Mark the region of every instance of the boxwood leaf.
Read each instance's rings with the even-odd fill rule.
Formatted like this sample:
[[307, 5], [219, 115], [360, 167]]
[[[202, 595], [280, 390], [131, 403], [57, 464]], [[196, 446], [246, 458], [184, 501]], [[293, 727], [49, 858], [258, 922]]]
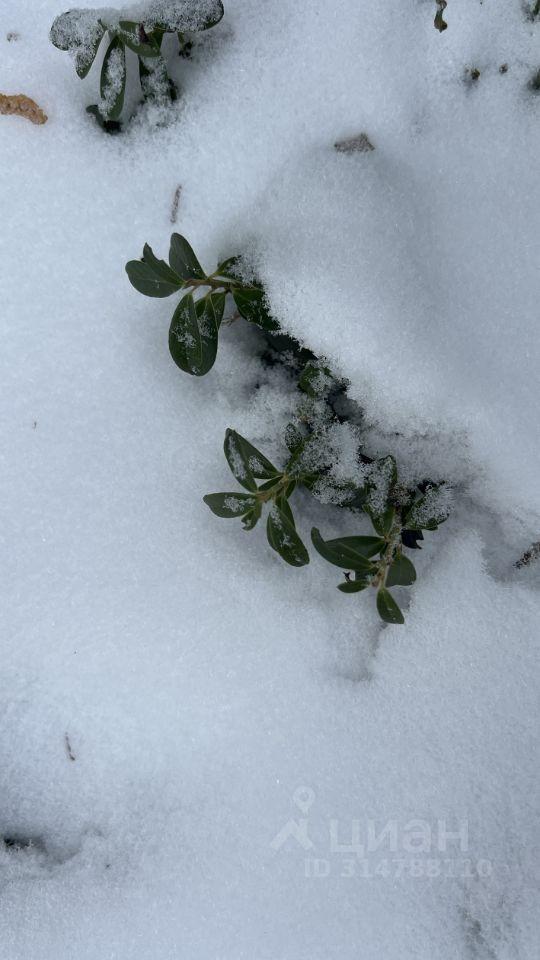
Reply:
[[280, 471], [255, 447], [248, 441], [235, 431], [231, 429], [227, 429], [224, 442], [224, 450], [226, 458], [231, 470], [238, 481], [248, 489], [256, 489], [254, 478], [272, 480], [280, 475]]
[[118, 37], [114, 37], [107, 50], [103, 61], [100, 80], [100, 90], [102, 101], [100, 108], [103, 116], [109, 120], [118, 120], [123, 109], [126, 81], [126, 71], [125, 48], [122, 42]]
[[120, 20], [118, 26], [117, 34], [125, 44], [140, 57], [151, 58], [160, 56], [160, 46], [145, 31], [143, 25], [139, 22], [134, 21]]
[[219, 263], [216, 269], [216, 275], [231, 280], [240, 280], [241, 278], [240, 273], [235, 269], [241, 261], [241, 258], [237, 256], [233, 256]]
[[165, 262], [156, 258], [149, 246], [145, 245], [143, 253], [144, 260], [134, 260], [127, 263], [125, 268], [130, 281], [137, 291], [147, 296], [162, 298], [167, 297], [181, 288], [184, 283], [168, 266]]
[[207, 296], [213, 307], [216, 323], [219, 329], [222, 322], [223, 318], [226, 297], [225, 293], [219, 292], [215, 292]]
[[169, 332], [169, 349], [174, 362], [185, 372], [198, 376], [203, 376], [210, 370], [216, 359], [218, 343], [218, 326], [213, 303], [208, 296], [195, 303], [192, 293], [184, 296], [174, 311]]
[[328, 367], [313, 362], [309, 362], [305, 365], [298, 382], [298, 388], [307, 395], [312, 398], [322, 398], [326, 396], [335, 385], [336, 383]]
[[339, 584], [338, 583], [338, 588], [341, 592], [350, 594], [359, 592], [365, 589], [369, 586], [369, 580], [348, 580]]
[[174, 285], [176, 290], [180, 288], [184, 285], [183, 279], [163, 260], [158, 259], [154, 254], [152, 248], [146, 243], [143, 248], [143, 259], [148, 265], [157, 278], [158, 277], [169, 283]]
[[296, 567], [300, 567], [309, 563], [309, 555], [295, 528], [281, 509], [275, 503], [269, 512], [267, 522], [267, 538], [272, 548], [289, 564]]
[[268, 311], [264, 291], [256, 287], [240, 287], [232, 290], [232, 294], [238, 311], [243, 318], [269, 331], [279, 329], [279, 324], [271, 316]]
[[395, 508], [392, 506], [387, 507], [383, 513], [377, 514], [369, 506], [365, 506], [364, 509], [369, 516], [375, 530], [381, 537], [385, 537], [390, 533], [395, 519]]
[[397, 585], [401, 585], [408, 586], [415, 582], [416, 578], [416, 572], [413, 564], [407, 557], [400, 553], [398, 553], [390, 566], [386, 579], [386, 586], [389, 587]]
[[328, 541], [323, 540], [318, 529], [314, 527], [311, 532], [311, 536], [314, 547], [325, 560], [343, 569], [350, 569], [368, 574], [374, 572], [376, 568], [361, 551], [348, 545], [347, 540], [357, 538], [339, 538]]
[[410, 549], [421, 549], [417, 541], [425, 539], [424, 538], [421, 530], [403, 529], [401, 533], [401, 540], [404, 546]]
[[275, 502], [277, 506], [280, 510], [286, 517], [291, 525], [295, 528], [295, 522], [293, 513], [289, 503], [284, 494], [282, 494], [276, 498]]
[[202, 6], [205, 13], [201, 21], [197, 21], [196, 26], [192, 27], [192, 29], [196, 29], [201, 31], [209, 29], [221, 21], [224, 15], [224, 8], [222, 0], [213, 0], [212, 8], [208, 11], [208, 4]]
[[253, 529], [261, 516], [262, 508], [262, 503], [259, 500], [255, 505], [248, 513], [244, 514], [242, 521], [243, 526], [246, 531]]
[[94, 61], [105, 32], [104, 27], [98, 20], [94, 31], [86, 46], [80, 47], [77, 51], [75, 57], [75, 70], [80, 79], [84, 79], [89, 72]]
[[360, 553], [366, 557], [371, 557], [382, 551], [385, 546], [386, 542], [383, 538], [368, 536], [351, 536], [341, 538], [337, 541], [327, 541], [327, 545], [337, 542]]
[[404, 624], [404, 619], [403, 614], [390, 593], [385, 587], [380, 587], [377, 593], [376, 603], [378, 612], [382, 620], [388, 623], [395, 624]]
[[200, 280], [205, 278], [206, 276], [189, 242], [183, 237], [177, 233], [173, 233], [170, 242], [169, 262], [172, 268], [183, 280], [194, 279]]
[[247, 494], [235, 492], [227, 492], [207, 495], [203, 497], [204, 501], [214, 514], [222, 518], [235, 518], [244, 516], [254, 510], [258, 504], [256, 498]]

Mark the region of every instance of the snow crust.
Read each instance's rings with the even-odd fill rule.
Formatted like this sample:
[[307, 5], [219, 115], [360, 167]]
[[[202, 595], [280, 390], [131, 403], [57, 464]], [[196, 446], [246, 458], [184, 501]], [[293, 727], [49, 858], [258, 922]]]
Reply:
[[[184, 97], [171, 108], [147, 107], [121, 137], [106, 137], [83, 111], [98, 95], [100, 56], [85, 82], [76, 77], [71, 59], [48, 43], [48, 29], [60, 9], [53, 1], [8, 0], [3, 9], [2, 55], [0, 90], [31, 95], [50, 117], [39, 129], [17, 117], [1, 117], [0, 198], [2, 213], [1, 537], [3, 558], [0, 771], [0, 862], [2, 951], [8, 960], [218, 960], [488, 960], [536, 960], [540, 938], [538, 742], [538, 568], [512, 564], [540, 534], [537, 298], [539, 99], [528, 85], [538, 65], [538, 30], [518, 2], [449, 0], [444, 35], [433, 29], [435, 5], [426, 1], [228, 0], [223, 21], [197, 44], [193, 62], [177, 64]], [[223, 330], [216, 367], [202, 380], [181, 375], [168, 358], [166, 336], [174, 299], [146, 300], [129, 287], [123, 265], [149, 242], [160, 257], [168, 249], [171, 204], [181, 183], [177, 229], [189, 238], [205, 267], [239, 251], [252, 257], [281, 323], [351, 380], [351, 392], [365, 407], [372, 450], [396, 453], [403, 475], [450, 479], [455, 493], [451, 517], [439, 533], [427, 537], [403, 627], [382, 627], [370, 602], [337, 593], [331, 569], [317, 556], [302, 570], [287, 569], [256, 530], [246, 535], [237, 521], [219, 521], [203, 506], [202, 494], [235, 488], [221, 451], [225, 429], [232, 426], [279, 462], [276, 437], [295, 403], [285, 373], [277, 383], [253, 355], [253, 333], [237, 324]], [[354, 532], [342, 517], [305, 500], [301, 533], [315, 520], [325, 536]], [[369, 829], [398, 831], [396, 851], [384, 843], [365, 857], [331, 848], [351, 844], [356, 823], [364, 847]], [[412, 822], [453, 831], [466, 821], [468, 839], [414, 848]], [[364, 134], [375, 149], [344, 152], [333, 145]]]

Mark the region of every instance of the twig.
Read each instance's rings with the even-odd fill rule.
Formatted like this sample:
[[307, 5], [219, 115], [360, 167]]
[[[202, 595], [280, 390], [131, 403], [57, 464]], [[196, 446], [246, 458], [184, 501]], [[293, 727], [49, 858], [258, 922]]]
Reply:
[[180, 183], [176, 188], [173, 199], [170, 218], [170, 222], [174, 225], [177, 221], [177, 218], [180, 198], [182, 187]]
[[65, 744], [66, 750], [68, 757], [71, 761], [75, 761], [76, 759], [75, 755], [73, 753], [70, 742], [67, 732], [65, 734]]

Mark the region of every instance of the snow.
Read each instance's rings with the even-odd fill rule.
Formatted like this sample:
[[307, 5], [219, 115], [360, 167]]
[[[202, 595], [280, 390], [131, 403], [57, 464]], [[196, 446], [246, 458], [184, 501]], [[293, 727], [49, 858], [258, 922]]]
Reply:
[[[106, 136], [84, 110], [97, 99], [102, 50], [86, 81], [77, 79], [71, 59], [48, 42], [49, 25], [61, 9], [50, 0], [17, 0], [2, 12], [0, 91], [33, 97], [50, 119], [41, 127], [14, 116], [0, 116], [2, 240], [2, 618], [0, 835], [15, 842], [0, 852], [1, 942], [8, 960], [177, 960], [330, 960], [338, 957], [395, 960], [536, 960], [540, 930], [538, 751], [538, 567], [512, 565], [539, 536], [538, 297], [538, 97], [527, 86], [537, 68], [538, 29], [517, 3], [450, 0], [443, 35], [434, 30], [435, 3], [227, 0], [223, 22], [197, 40], [195, 59], [177, 65], [184, 96], [173, 107], [145, 107], [122, 136]], [[235, 428], [279, 466], [287, 454], [276, 440], [295, 404], [287, 375], [262, 368], [253, 351], [255, 333], [240, 322], [222, 329], [217, 364], [206, 378], [184, 376], [168, 358], [167, 330], [175, 299], [147, 300], [130, 288], [123, 266], [149, 242], [159, 257], [169, 248], [171, 205], [180, 184], [177, 225], [207, 268], [240, 251], [252, 257], [281, 323], [351, 381], [351, 394], [365, 406], [370, 454], [395, 453], [402, 476], [452, 481], [452, 516], [414, 557], [419, 580], [400, 596], [407, 624], [382, 627], [367, 596], [339, 594], [332, 569], [312, 551], [311, 564], [293, 571], [265, 544], [263, 524], [247, 534], [236, 520], [217, 520], [202, 502], [204, 493], [235, 488], [222, 448], [225, 428]], [[357, 532], [341, 514], [294, 493], [299, 531], [307, 541], [312, 519], [326, 536]], [[333, 145], [364, 134], [375, 149], [342, 152]], [[366, 856], [332, 848], [350, 844], [356, 828]], [[440, 844], [438, 823], [460, 837]]]

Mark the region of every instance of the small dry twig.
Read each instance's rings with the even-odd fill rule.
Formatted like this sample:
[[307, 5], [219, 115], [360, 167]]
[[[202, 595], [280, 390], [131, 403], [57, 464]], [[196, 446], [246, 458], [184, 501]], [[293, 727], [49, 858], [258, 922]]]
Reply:
[[171, 211], [170, 221], [174, 225], [177, 221], [178, 211], [181, 192], [182, 186], [179, 184], [176, 188], [174, 195]]
[[69, 737], [67, 733], [65, 733], [65, 744], [66, 750], [68, 757], [71, 761], [75, 761], [76, 759], [75, 755], [73, 753], [70, 742]]
[[12, 95], [0, 94], [0, 114], [20, 116], [30, 120], [33, 124], [43, 124], [48, 120], [47, 116], [35, 102], [34, 100], [22, 94]]

